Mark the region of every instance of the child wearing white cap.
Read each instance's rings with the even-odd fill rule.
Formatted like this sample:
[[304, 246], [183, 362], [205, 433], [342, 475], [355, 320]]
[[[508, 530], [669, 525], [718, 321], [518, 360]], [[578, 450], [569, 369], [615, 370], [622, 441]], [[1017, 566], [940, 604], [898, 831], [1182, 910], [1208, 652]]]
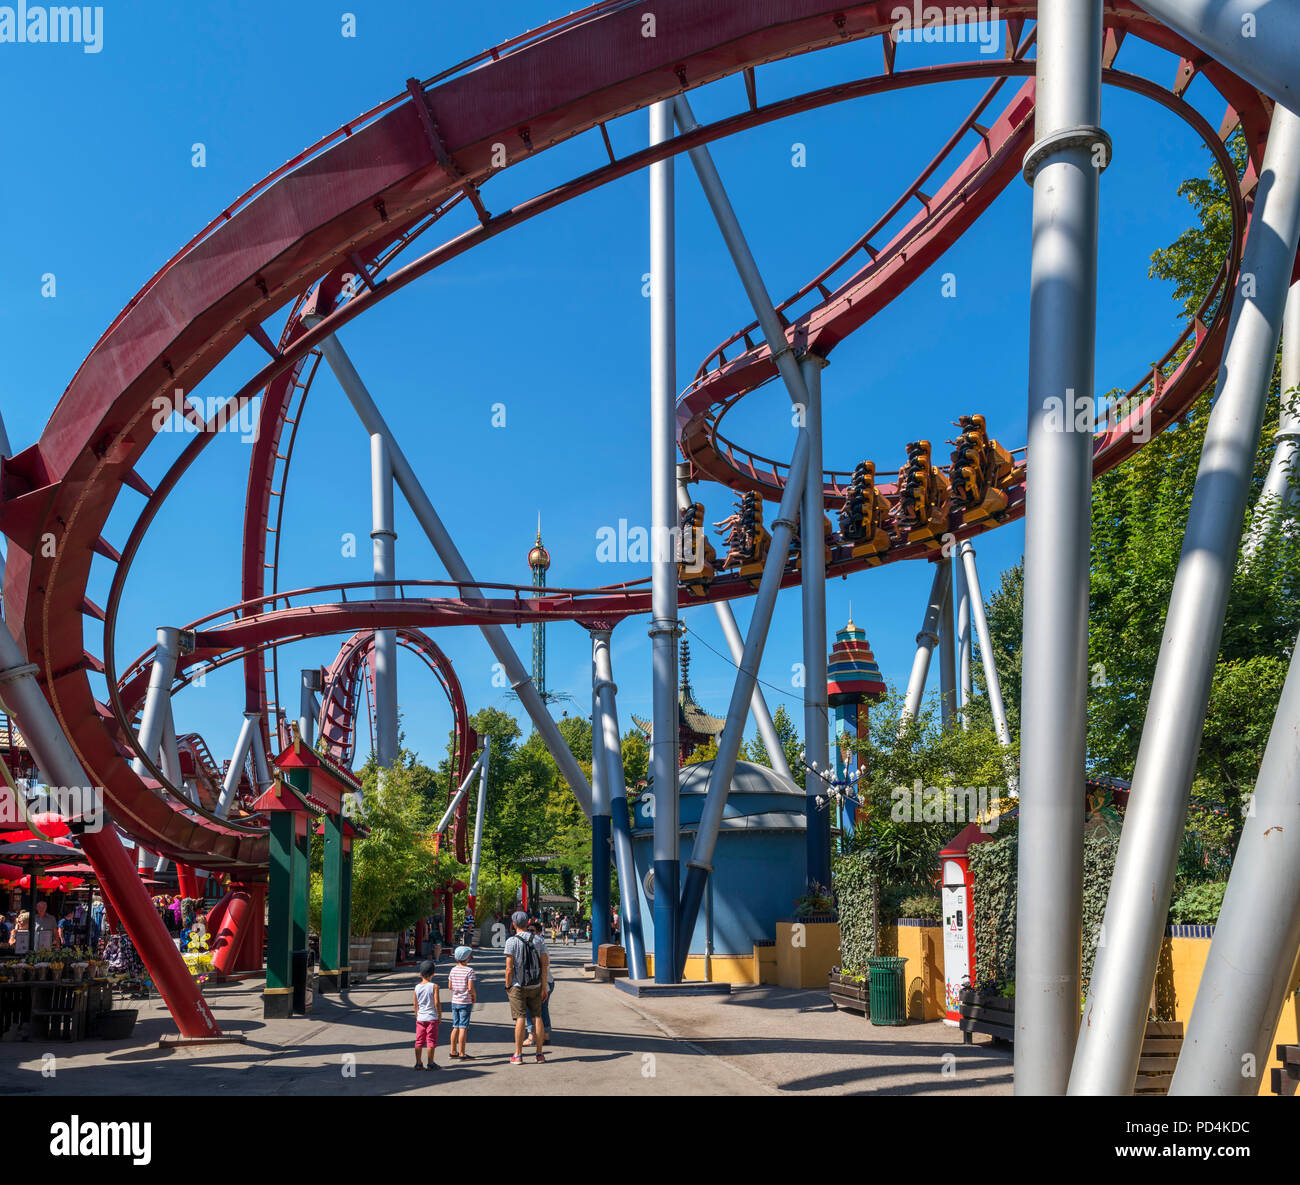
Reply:
[[477, 999], [475, 981], [477, 973], [468, 965], [473, 955], [470, 947], [462, 945], [456, 948], [454, 954], [456, 964], [448, 974], [448, 986], [450, 991], [453, 1017], [450, 1058], [471, 1059], [471, 1055], [466, 1052], [467, 1029], [473, 1006]]

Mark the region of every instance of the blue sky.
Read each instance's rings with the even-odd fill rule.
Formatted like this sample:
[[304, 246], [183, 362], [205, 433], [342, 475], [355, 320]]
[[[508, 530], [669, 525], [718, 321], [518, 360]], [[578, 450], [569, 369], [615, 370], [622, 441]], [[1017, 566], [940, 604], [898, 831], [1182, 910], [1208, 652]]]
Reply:
[[[6, 112], [3, 266], [0, 270], [0, 406], [15, 450], [35, 441], [74, 371], [107, 324], [162, 262], [248, 186], [330, 130], [421, 78], [566, 11], [558, 4], [457, 5], [347, 0], [347, 4], [234, 2], [216, 7], [143, 2], [105, 5], [102, 53], [84, 54], [78, 46], [0, 45], [0, 99]], [[406, 289], [341, 335], [478, 579], [524, 582], [538, 511], [552, 556], [551, 585], [586, 587], [648, 576], [646, 565], [596, 562], [600, 527], [649, 523], [649, 309], [640, 280], [648, 268], [647, 177], [629, 177], [501, 235]], [[908, 439], [943, 440], [959, 412], [981, 411], [1008, 448], [1024, 443], [1030, 190], [1017, 180], [963, 240], [901, 299], [837, 349], [823, 378], [827, 464], [845, 470], [865, 456], [896, 470]], [[837, 105], [717, 143], [714, 156], [774, 297], [793, 291], [847, 247], [921, 170], [982, 92], [982, 84], [953, 84]], [[1205, 171], [1209, 154], [1164, 108], [1108, 88], [1102, 114], [1116, 149], [1102, 186], [1097, 392], [1131, 384], [1179, 331], [1169, 286], [1146, 277], [1151, 250], [1169, 244], [1191, 220], [1177, 182]], [[247, 448], [234, 434], [212, 444], [154, 525], [127, 589], [117, 645], [124, 661], [146, 649], [158, 624], [181, 624], [236, 601]], [[281, 588], [369, 576], [368, 438], [323, 366], [301, 429], [287, 500]], [[678, 162], [679, 388], [715, 345], [752, 317], [688, 162]], [[930, 576], [927, 566], [903, 563], [828, 585], [829, 627], [843, 624], [850, 599], [888, 681], [905, 682]], [[759, 70], [762, 100], [879, 70], [880, 45], [853, 44]], [[179, 729], [201, 731], [218, 756], [231, 751], [243, 692], [234, 670], [177, 699]], [[418, 660], [406, 655], [398, 669], [407, 743], [436, 756], [451, 721], [443, 696]], [[600, 142], [590, 138], [541, 155], [484, 192], [494, 210], [593, 166]], [[787, 456], [792, 443], [787, 395], [772, 384], [728, 417], [727, 434], [766, 455]], [[647, 621], [631, 619], [613, 635], [621, 719], [650, 714]], [[699, 701], [721, 715], [732, 681], [713, 613], [708, 607], [684, 615], [699, 638], [691, 670]], [[761, 673], [799, 714], [791, 667], [800, 660], [799, 593], [781, 594]], [[517, 711], [491, 683], [492, 658], [477, 629], [440, 630], [473, 709], [491, 703]], [[572, 693], [584, 715], [589, 701], [589, 642], [577, 625], [549, 627], [549, 685]], [[398, 504], [398, 576], [436, 578], [445, 574], [404, 505]], [[1023, 527], [1014, 523], [977, 543], [986, 593], [1023, 551]], [[229, 395], [260, 365], [256, 347], [241, 347], [194, 394]], [[733, 79], [690, 96], [702, 122], [743, 105], [743, 84]], [[1120, 65], [1167, 81], [1177, 61], [1141, 46], [1126, 49]], [[338, 640], [284, 648], [281, 671], [330, 662]], [[899, 68], [971, 55], [961, 47], [903, 46]], [[620, 151], [645, 143], [647, 115], [639, 111], [610, 127]], [[140, 470], [156, 480], [185, 439], [173, 435], [152, 446]], [[128, 493], [110, 520], [109, 539], [122, 543], [139, 501]], [[728, 492], [700, 486], [711, 522], [727, 514]], [[1216, 127], [1222, 113], [1197, 82], [1188, 94]], [[341, 12], [356, 13], [356, 38], [341, 36]], [[361, 540], [356, 559], [340, 555], [345, 532]], [[90, 594], [102, 603], [106, 569], [98, 568]], [[527, 663], [528, 630], [508, 631]], [[491, 427], [494, 403], [506, 404], [506, 428]], [[41, 297], [44, 274], [56, 275], [56, 297]], [[956, 275], [956, 298], [940, 294], [946, 272]], [[192, 145], [202, 142], [207, 167], [192, 167]], [[806, 167], [793, 167], [793, 145], [805, 145]]]

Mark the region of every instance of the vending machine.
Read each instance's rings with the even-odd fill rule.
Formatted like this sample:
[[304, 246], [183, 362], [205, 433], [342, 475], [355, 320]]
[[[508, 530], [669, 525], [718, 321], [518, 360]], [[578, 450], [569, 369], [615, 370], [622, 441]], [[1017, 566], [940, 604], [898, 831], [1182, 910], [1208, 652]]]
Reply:
[[975, 948], [972, 913], [974, 897], [974, 885], [969, 862], [969, 848], [974, 844], [992, 839], [975, 823], [970, 823], [940, 852], [941, 893], [945, 986], [945, 1023], [955, 1025], [959, 1022], [959, 994], [962, 988], [975, 983]]

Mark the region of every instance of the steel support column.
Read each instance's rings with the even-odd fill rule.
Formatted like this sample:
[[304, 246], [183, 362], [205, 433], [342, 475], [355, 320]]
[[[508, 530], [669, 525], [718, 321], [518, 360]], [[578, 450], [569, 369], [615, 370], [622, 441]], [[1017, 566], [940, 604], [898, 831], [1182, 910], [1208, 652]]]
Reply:
[[316, 719], [319, 713], [319, 706], [315, 693], [321, 690], [321, 673], [319, 668], [301, 670], [300, 695], [300, 705], [298, 721], [299, 734], [304, 744], [309, 748], [314, 748]]
[[[321, 342], [319, 347], [369, 435], [384, 435], [388, 445], [394, 478], [452, 580], [462, 585], [461, 595], [478, 598], [483, 595], [407, 459], [336, 335], [332, 335]], [[591, 809], [591, 787], [500, 625], [484, 625], [479, 628], [498, 662], [587, 817]], [[319, 314], [303, 318], [310, 325], [320, 321]]]
[[[1300, 228], [1300, 117], [1279, 104], [1275, 109], [1240, 271], [1254, 282], [1237, 286], [1217, 383], [1217, 397], [1209, 419], [1136, 762], [1131, 793], [1103, 923], [1106, 942], [1099, 947], [1070, 1080], [1071, 1094], [1127, 1094], [1133, 1090], [1150, 994], [1169, 905], [1231, 583], [1237, 556]], [[1025, 852], [1023, 803], [1021, 859]]]
[[[152, 761], [159, 760], [160, 750], [170, 711], [170, 691], [180, 653], [180, 630], [174, 627], [159, 627], [156, 632], [156, 646], [137, 739], [141, 751]], [[132, 760], [132, 766], [137, 775], [143, 778], [147, 775], [144, 762], [139, 756]]]
[[940, 639], [941, 618], [948, 599], [951, 568], [943, 561], [934, 564], [934, 572], [921, 628], [916, 637], [917, 649], [910, 675], [899, 723], [900, 731], [906, 727], [907, 720], [916, 716], [920, 708], [928, 678], [933, 649]]
[[[395, 530], [392, 465], [386, 440], [382, 433], [372, 433], [370, 438], [373, 572], [376, 582], [374, 596], [376, 600], [392, 600], [395, 595]], [[380, 769], [389, 769], [397, 761], [398, 739], [397, 634], [393, 629], [379, 629], [374, 632], [374, 642], [371, 661], [374, 680], [375, 736], [376, 757]]]
[[592, 658], [591, 722], [593, 751], [591, 784], [593, 797], [591, 854], [592, 876], [592, 963], [596, 964], [600, 946], [611, 941], [611, 816], [610, 795], [605, 775], [604, 734], [603, 719], [597, 691], [596, 634], [594, 630], [591, 634]]
[[939, 621], [940, 677], [941, 699], [941, 721], [944, 731], [954, 728], [957, 720], [956, 647], [954, 632], [954, 607], [953, 578], [955, 574], [953, 557], [949, 557], [945, 565], [949, 570], [948, 586]]
[[804, 682], [804, 746], [806, 765], [805, 802], [806, 880], [810, 885], [831, 886], [831, 863], [829, 785], [830, 760], [828, 731], [827, 650], [825, 593], [824, 500], [823, 487], [821, 373], [826, 361], [814, 355], [805, 355], [800, 366], [807, 394], [804, 422], [809, 438], [809, 455], [804, 479], [801, 508], [801, 575]]
[[969, 730], [968, 708], [973, 692], [972, 672], [971, 613], [971, 600], [963, 563], [959, 554], [953, 557], [952, 583], [956, 612], [957, 677], [958, 710], [963, 730]]
[[1281, 0], [1136, 0], [1140, 6], [1266, 94], [1294, 110], [1300, 110], [1300, 6]]
[[[652, 644], [652, 728], [650, 765], [655, 807], [653, 835], [655, 960], [654, 975], [656, 983], [674, 983], [680, 877], [679, 830], [679, 749], [676, 646], [679, 633], [677, 591], [676, 434], [676, 316], [674, 159], [668, 158], [650, 166], [651, 364], [651, 393], [652, 609], [649, 633]], [[666, 100], [649, 108], [651, 146], [673, 138], [672, 103]]]
[[220, 818], [225, 818], [233, 804], [235, 796], [253, 741], [253, 736], [258, 727], [258, 713], [245, 713], [230, 764], [226, 771], [220, 796], [214, 812]]
[[434, 830], [435, 835], [441, 835], [446, 829], [450, 822], [455, 811], [466, 794], [475, 777], [485, 762], [488, 748], [486, 739], [484, 747], [466, 775], [455, 794], [451, 799], [443, 815]]
[[468, 897], [469, 910], [473, 917], [474, 925], [478, 924], [477, 907], [476, 909], [478, 879], [481, 866], [481, 855], [489, 772], [491, 735], [484, 737], [483, 750], [479, 765], [479, 787], [477, 800]]
[[1169, 1093], [1173, 1095], [1255, 1095], [1259, 1087], [1258, 1075], [1269, 1060], [1270, 1047], [1300, 940], [1300, 772], [1300, 659], [1292, 658], [1248, 813]]
[[1038, 11], [1036, 139], [1025, 160], [1025, 177], [1033, 186], [1028, 384], [1028, 443], [1034, 471], [1027, 493], [1023, 635], [1022, 780], [1018, 894], [1015, 1089], [1018, 1094], [1064, 1094], [1079, 1016], [1084, 758], [1099, 177], [1109, 158], [1109, 143], [1100, 128], [1102, 0], [1041, 0]]
[[1280, 393], [1281, 403], [1275, 448], [1260, 496], [1256, 503], [1242, 548], [1241, 563], [1249, 566], [1260, 545], [1276, 524], [1276, 515], [1292, 510], [1300, 498], [1295, 482], [1299, 476], [1295, 470], [1300, 456], [1300, 367], [1300, 281], [1289, 289], [1283, 319]]
[[[807, 472], [810, 443], [806, 428], [800, 428], [776, 519], [772, 523], [771, 540], [724, 728], [710, 775], [708, 789], [683, 891], [678, 924], [677, 971], [682, 974], [711, 867], [713, 851], [731, 781], [779, 586], [787, 562], [790, 542]], [[701, 146], [689, 150], [690, 158], [795, 410], [807, 408], [808, 394], [802, 374], [707, 147]], [[679, 94], [674, 100], [674, 116], [682, 133], [698, 128], [686, 97]]]
[[[622, 931], [631, 977], [638, 979], [646, 978], [646, 958], [636, 872], [632, 849], [616, 700], [617, 688], [613, 681], [608, 631], [594, 631], [593, 636], [594, 684], [603, 737], [604, 777], [609, 793], [615, 862], [619, 883]], [[660, 895], [656, 877], [655, 897]]]
[[1002, 692], [975, 560], [976, 554], [972, 544], [967, 540], [960, 545], [960, 556], [970, 616], [973, 618], [979, 643], [991, 715], [998, 740], [1004, 749], [1011, 750], [1012, 745]]

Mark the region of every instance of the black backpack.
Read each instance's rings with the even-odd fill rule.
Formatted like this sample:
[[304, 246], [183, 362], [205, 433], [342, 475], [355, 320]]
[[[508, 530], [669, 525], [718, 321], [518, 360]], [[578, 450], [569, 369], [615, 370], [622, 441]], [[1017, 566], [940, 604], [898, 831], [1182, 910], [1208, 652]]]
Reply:
[[534, 942], [532, 935], [519, 934], [520, 946], [520, 953], [517, 959], [518, 967], [518, 977], [520, 986], [526, 988], [541, 985], [541, 954]]

